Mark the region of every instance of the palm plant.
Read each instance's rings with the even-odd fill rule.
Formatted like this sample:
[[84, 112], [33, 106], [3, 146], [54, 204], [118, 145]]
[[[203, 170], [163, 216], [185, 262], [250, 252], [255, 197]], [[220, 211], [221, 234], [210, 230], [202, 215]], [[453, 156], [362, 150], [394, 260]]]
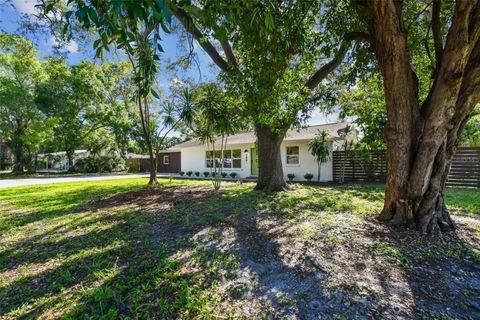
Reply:
[[314, 156], [317, 163], [318, 169], [318, 173], [317, 180], [320, 181], [321, 177], [321, 169], [322, 163], [326, 163], [330, 157], [330, 152], [329, 148], [330, 144], [330, 140], [327, 132], [324, 130], [318, 132], [312, 140], [308, 143], [308, 147], [310, 152]]

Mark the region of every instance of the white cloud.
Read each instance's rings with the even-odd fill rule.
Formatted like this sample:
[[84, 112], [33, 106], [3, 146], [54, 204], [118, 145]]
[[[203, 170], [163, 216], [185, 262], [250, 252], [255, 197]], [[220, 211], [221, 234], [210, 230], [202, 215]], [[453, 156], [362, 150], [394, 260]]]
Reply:
[[71, 53], [77, 53], [79, 48], [78, 49], [78, 44], [74, 40], [70, 40], [66, 45], [66, 50]]
[[[62, 46], [67, 52], [72, 53], [77, 53], [79, 49], [77, 41], [71, 40], [67, 43], [66, 44], [62, 44]], [[54, 36], [51, 36], [50, 39], [51, 44], [55, 46], [59, 46], [60, 44]]]
[[37, 0], [13, 0], [12, 3], [15, 7], [20, 13], [31, 14], [37, 13], [37, 9], [35, 7], [36, 3], [37, 5]]

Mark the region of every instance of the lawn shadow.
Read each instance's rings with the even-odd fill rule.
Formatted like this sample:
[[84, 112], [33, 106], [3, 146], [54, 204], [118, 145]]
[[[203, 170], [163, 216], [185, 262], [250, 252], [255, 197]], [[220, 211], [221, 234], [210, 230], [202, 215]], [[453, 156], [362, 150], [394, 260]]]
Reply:
[[[250, 185], [227, 187], [217, 194], [208, 186], [164, 186], [160, 188], [145, 188], [103, 197], [57, 214], [66, 221], [34, 236], [12, 244], [0, 252], [0, 272], [13, 278], [0, 286], [0, 314], [35, 318], [46, 314], [52, 317], [78, 318], [83, 317], [102, 318], [148, 317], [165, 319], [225, 317], [232, 314], [255, 318], [377, 318], [381, 317], [406, 318], [419, 316], [404, 303], [406, 299], [420, 309], [433, 310], [434, 300], [423, 292], [433, 284], [426, 280], [442, 273], [441, 263], [430, 272], [423, 263], [424, 255], [412, 256], [411, 245], [422, 245], [425, 239], [380, 225], [370, 219], [342, 212], [325, 211], [316, 203], [309, 209], [303, 204], [311, 195], [300, 195], [298, 199], [291, 199], [283, 193], [267, 193], [252, 191]], [[458, 261], [459, 275], [474, 281], [479, 274]], [[468, 314], [455, 307], [452, 315], [461, 317]], [[373, 197], [361, 190], [358, 196]], [[14, 273], [29, 270], [19, 278]], [[465, 288], [463, 281], [457, 291]], [[409, 243], [404, 239], [416, 239]]]

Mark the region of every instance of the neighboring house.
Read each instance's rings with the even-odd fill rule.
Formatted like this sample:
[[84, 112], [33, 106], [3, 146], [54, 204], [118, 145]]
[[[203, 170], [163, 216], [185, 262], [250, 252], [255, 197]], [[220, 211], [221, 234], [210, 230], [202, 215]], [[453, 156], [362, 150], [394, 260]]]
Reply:
[[[346, 127], [348, 123], [333, 123], [289, 130], [281, 146], [281, 154], [284, 174], [286, 179], [289, 173], [295, 174], [296, 179], [303, 180], [303, 176], [307, 173], [316, 174], [318, 169], [316, 161], [308, 149], [308, 143], [319, 131], [326, 130], [332, 141], [331, 151], [340, 149], [344, 140], [341, 136], [341, 131]], [[236, 172], [238, 177], [245, 178], [258, 176], [258, 156], [256, 146], [256, 137], [253, 131], [239, 134], [228, 137], [224, 158], [224, 166], [223, 171], [227, 173]], [[171, 150], [166, 150], [160, 154], [159, 163], [168, 162], [168, 165], [178, 167], [183, 171], [196, 171], [200, 172], [209, 171], [215, 158], [220, 158], [218, 151], [216, 156], [201, 143], [197, 138], [174, 146]], [[331, 181], [333, 177], [331, 158], [327, 163], [322, 164], [321, 181]], [[356, 129], [347, 139], [356, 141]], [[180, 155], [173, 158], [171, 152]], [[158, 171], [162, 172], [160, 166]]]
[[[66, 152], [54, 152], [52, 153], [38, 154], [38, 160], [42, 160], [42, 167], [38, 167], [38, 171], [68, 171], [68, 160], [66, 156]], [[89, 156], [89, 151], [84, 149], [80, 150], [74, 150], [74, 162], [75, 164], [75, 160]]]

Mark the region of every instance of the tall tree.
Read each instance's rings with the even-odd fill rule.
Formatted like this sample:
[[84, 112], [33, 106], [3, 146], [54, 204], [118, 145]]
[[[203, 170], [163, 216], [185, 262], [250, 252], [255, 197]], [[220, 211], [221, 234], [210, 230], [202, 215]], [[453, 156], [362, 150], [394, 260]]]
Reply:
[[46, 131], [44, 117], [36, 107], [34, 101], [36, 84], [42, 79], [42, 71], [41, 64], [37, 57], [37, 51], [33, 44], [25, 38], [18, 36], [4, 33], [0, 33], [0, 133], [2, 140], [6, 141], [13, 152], [14, 158], [13, 171], [19, 174], [23, 174], [27, 160], [27, 155], [32, 153], [34, 142], [39, 141], [42, 131]]
[[[454, 224], [445, 204], [444, 189], [450, 165], [463, 128], [471, 112], [480, 99], [480, 0], [452, 1], [433, 0], [428, 3], [387, 0], [357, 1], [358, 14], [365, 23], [372, 49], [376, 57], [383, 78], [387, 113], [387, 121], [384, 133], [387, 144], [387, 179], [384, 208], [378, 219], [391, 223], [418, 227], [422, 232], [433, 232], [453, 228]], [[427, 67], [431, 67], [431, 79], [425, 79], [418, 70]], [[432, 64], [426, 64], [418, 60], [426, 57]]]
[[59, 149], [65, 151], [68, 161], [69, 171], [75, 171], [74, 156], [75, 150], [83, 146], [88, 136], [98, 129], [107, 126], [112, 115], [111, 106], [106, 99], [104, 83], [102, 81], [102, 67], [89, 62], [82, 62], [76, 66], [69, 67], [63, 59], [50, 59], [43, 63], [46, 73], [46, 77], [37, 87], [36, 103], [45, 115], [57, 119], [57, 124], [54, 128], [54, 136], [51, 143], [57, 145]]
[[[245, 118], [253, 122], [258, 141], [259, 167], [259, 175], [256, 189], [269, 191], [287, 188], [284, 178], [280, 154], [280, 146], [288, 129], [299, 122], [299, 115], [307, 113], [314, 104], [312, 93], [322, 81], [340, 65], [349, 48], [349, 41], [358, 35], [347, 32], [351, 25], [347, 24], [339, 27], [331, 22], [331, 15], [322, 15], [322, 8], [317, 1], [302, 0], [298, 1], [264, 1], [260, 0], [242, 1], [180, 1], [172, 0], [167, 3], [173, 14], [183, 26], [186, 31], [194, 38], [220, 69], [230, 89], [243, 100], [242, 107], [237, 111]], [[329, 33], [324, 30], [331, 25]]]

